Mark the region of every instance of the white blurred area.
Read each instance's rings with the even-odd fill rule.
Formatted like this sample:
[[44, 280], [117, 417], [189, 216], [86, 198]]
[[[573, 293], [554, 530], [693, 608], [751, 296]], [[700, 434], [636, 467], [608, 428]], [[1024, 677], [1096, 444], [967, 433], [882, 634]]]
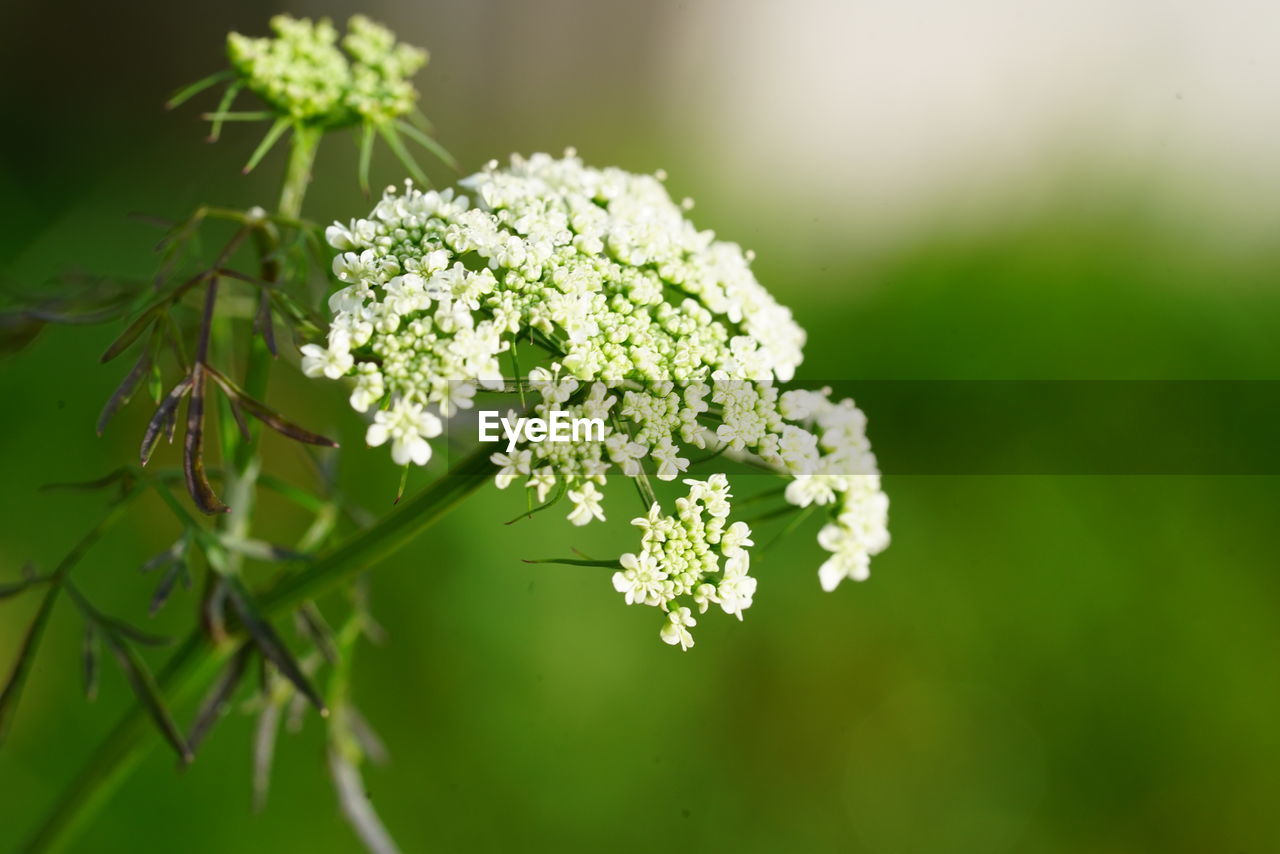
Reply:
[[795, 0], [776, 3], [708, 0], [689, 4], [683, 25], [674, 32], [664, 76], [673, 121], [700, 123], [696, 144], [706, 146], [725, 181], [765, 180], [790, 204], [818, 205], [838, 223], [840, 210], [874, 211], [884, 229], [916, 224], [943, 211], [1000, 216], [1047, 193], [1063, 192], [1063, 180], [1106, 180], [1171, 182], [1232, 223], [1274, 206], [1280, 189], [1280, 4], [1237, 0], [897, 0]]
[[1224, 233], [1269, 235], [1280, 200], [1280, 3], [1233, 0], [665, 0], [657, 3], [590, 0], [451, 0], [423, 4], [384, 0], [370, 10], [433, 48], [430, 85], [468, 92], [466, 109], [440, 122], [458, 132], [470, 121], [472, 142], [497, 157], [510, 148], [579, 146], [593, 162], [592, 122], [602, 142], [641, 128], [648, 145], [662, 149], [626, 163], [637, 168], [678, 165], [689, 171], [671, 176], [675, 191], [714, 192], [808, 222], [814, 240], [851, 232], [872, 241], [926, 226], [1009, 219], [1049, 198], [1130, 195], [1190, 212]]

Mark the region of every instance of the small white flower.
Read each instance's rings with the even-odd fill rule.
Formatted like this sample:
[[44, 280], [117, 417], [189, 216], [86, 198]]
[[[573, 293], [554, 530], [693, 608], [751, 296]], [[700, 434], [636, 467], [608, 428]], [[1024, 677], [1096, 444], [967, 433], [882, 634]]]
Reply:
[[533, 453], [527, 449], [521, 449], [510, 454], [500, 453], [494, 453], [490, 458], [493, 463], [501, 468], [495, 476], [495, 485], [500, 489], [504, 489], [519, 476], [526, 476], [530, 474], [530, 463]]
[[785, 492], [785, 499], [789, 503], [802, 508], [814, 503], [821, 505], [827, 504], [834, 500], [835, 493], [830, 479], [822, 475], [806, 474], [798, 474], [792, 482], [787, 485]]
[[844, 578], [850, 578], [856, 581], [866, 580], [869, 576], [869, 555], [863, 550], [850, 549], [835, 553], [819, 567], [819, 578], [823, 591], [832, 592]]
[[568, 497], [574, 505], [574, 508], [567, 517], [570, 522], [577, 526], [585, 525], [593, 519], [605, 521], [605, 516], [600, 500], [603, 496], [593, 483], [586, 482], [577, 490], [568, 490]]
[[526, 484], [527, 488], [535, 489], [536, 499], [539, 503], [545, 502], [547, 494], [556, 486], [557, 479], [553, 469], [549, 466], [543, 467], [532, 473]]
[[313, 378], [324, 376], [330, 379], [337, 379], [347, 374], [354, 365], [354, 358], [350, 352], [329, 349], [313, 344], [308, 344], [301, 347], [303, 373], [307, 376]]
[[355, 411], [363, 413], [383, 398], [385, 394], [385, 387], [381, 375], [376, 366], [370, 363], [361, 363], [358, 368], [359, 374], [355, 386], [350, 397], [350, 404]]
[[723, 534], [720, 541], [720, 547], [723, 554], [730, 556], [756, 544], [751, 538], [751, 528], [744, 522], [738, 521], [731, 524]]
[[720, 604], [725, 613], [733, 615], [742, 620], [742, 611], [750, 607], [757, 585], [757, 579], [745, 574], [731, 574], [726, 573], [726, 577], [722, 579], [717, 589]]
[[369, 427], [366, 434], [366, 443], [373, 448], [392, 440], [392, 460], [398, 465], [406, 465], [411, 462], [420, 465], [426, 465], [432, 454], [431, 446], [426, 440], [440, 435], [444, 427], [438, 417], [428, 412], [421, 405], [398, 399], [390, 409], [377, 412], [373, 423]]
[[697, 625], [689, 607], [678, 607], [668, 612], [667, 619], [660, 632], [661, 639], [668, 644], [673, 645], [679, 644], [682, 650], [686, 650], [694, 645], [694, 640], [688, 629]]
[[716, 586], [710, 583], [701, 583], [693, 590], [693, 598], [700, 614], [704, 614], [708, 609], [710, 604], [719, 601]]
[[671, 481], [687, 470], [690, 462], [687, 458], [680, 457], [678, 449], [669, 436], [664, 436], [662, 440], [654, 447], [650, 455], [657, 465], [656, 477], [660, 480]]
[[625, 594], [625, 600], [628, 605], [639, 603], [649, 605], [657, 605], [661, 603], [662, 582], [667, 578], [667, 574], [658, 568], [652, 556], [646, 553], [639, 555], [628, 553], [620, 556], [621, 570], [613, 574], [612, 581], [615, 591]]

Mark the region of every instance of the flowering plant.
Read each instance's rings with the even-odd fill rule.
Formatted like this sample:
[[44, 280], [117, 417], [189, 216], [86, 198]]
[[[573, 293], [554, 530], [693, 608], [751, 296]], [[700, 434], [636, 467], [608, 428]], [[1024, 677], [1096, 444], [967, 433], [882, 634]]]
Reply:
[[[274, 18], [274, 38], [228, 37], [229, 68], [178, 93], [174, 106], [223, 81], [228, 86], [210, 119], [215, 139], [227, 121], [269, 121], [269, 129], [245, 169], [253, 169], [288, 132], [290, 152], [277, 211], [202, 208], [167, 229], [156, 283], [142, 288], [95, 282], [63, 306], [19, 304], [10, 313], [21, 322], [132, 317], [103, 360], [137, 349], [138, 359], [104, 409], [99, 429], [146, 383], [157, 407], [142, 439], [140, 463], [83, 486], [115, 490], [109, 514], [51, 573], [30, 573], [3, 593], [44, 589], [40, 608], [0, 700], [0, 725], [11, 716], [49, 613], [62, 592], [77, 605], [86, 623], [86, 669], [92, 694], [100, 640], [115, 654], [140, 702], [41, 830], [32, 851], [60, 843], [139, 750], [140, 723], [150, 717], [186, 763], [237, 694], [251, 662], [259, 661], [266, 679], [252, 702], [260, 717], [255, 792], [263, 798], [281, 709], [315, 707], [325, 719], [332, 775], [346, 816], [371, 851], [395, 850], [362, 789], [359, 765], [380, 752], [350, 697], [348, 677], [357, 640], [374, 629], [361, 574], [488, 480], [502, 490], [520, 483], [528, 500], [520, 519], [565, 503], [574, 527], [606, 518], [606, 490], [621, 481], [641, 499], [637, 540], [606, 560], [567, 556], [543, 561], [603, 567], [624, 603], [658, 608], [660, 640], [688, 650], [699, 618], [714, 606], [741, 620], [758, 590], [751, 558], [760, 523], [824, 509], [828, 518], [817, 538], [830, 555], [817, 571], [823, 589], [867, 577], [870, 558], [887, 546], [887, 505], [859, 409], [825, 390], [790, 386], [803, 357], [805, 333], [750, 272], [751, 254], [695, 226], [658, 176], [587, 167], [573, 151], [491, 163], [452, 190], [431, 190], [403, 143], [406, 138], [449, 161], [427, 132], [410, 79], [427, 57], [363, 17], [354, 17], [342, 39], [331, 22]], [[391, 513], [375, 521], [348, 502], [330, 476], [315, 493], [267, 474], [257, 445], [260, 424], [313, 448], [337, 444], [282, 417], [264, 399], [273, 356], [294, 351], [278, 345], [277, 324], [291, 333], [304, 375], [345, 383], [351, 407], [366, 417], [365, 444], [386, 447], [398, 467], [426, 466], [447, 430], [461, 430], [486, 396], [516, 395], [523, 414], [546, 423], [566, 415], [601, 425], [600, 435], [555, 442], [525, 430], [498, 453], [481, 446]], [[145, 491], [159, 494], [180, 527], [176, 543], [143, 569], [160, 571], [152, 612], [199, 568], [206, 578], [196, 626], [157, 678], [136, 647], [161, 640], [101, 611], [75, 586], [71, 572], [84, 550]], [[302, 218], [302, 204], [320, 139], [346, 128], [360, 134], [360, 183], [367, 186], [373, 138], [382, 136], [413, 178], [388, 190], [367, 215], [320, 227]], [[314, 521], [300, 543], [281, 547], [254, 530], [255, 495], [273, 489], [311, 512]], [[718, 459], [783, 478], [778, 490], [738, 501]], [[181, 422], [184, 438], [179, 470], [144, 469], [165, 436], [172, 442]], [[178, 727], [169, 706], [216, 674], [189, 728]], [[335, 628], [315, 602], [320, 594], [336, 587], [348, 589], [350, 604]], [[193, 236], [221, 223], [231, 232], [211, 262], [199, 257]], [[218, 467], [205, 464], [207, 391], [216, 391]], [[233, 113], [233, 101], [246, 89], [264, 102], [261, 112]], [[784, 504], [750, 519], [740, 517], [743, 503], [773, 498]], [[247, 315], [224, 298], [232, 287], [252, 296]], [[179, 482], [212, 525], [198, 518], [171, 490]], [[262, 563], [276, 572], [264, 585], [250, 584], [249, 569]], [[681, 495], [665, 503], [654, 485], [681, 480]], [[289, 643], [275, 622], [292, 615], [298, 639]], [[323, 473], [332, 450], [315, 451]]]

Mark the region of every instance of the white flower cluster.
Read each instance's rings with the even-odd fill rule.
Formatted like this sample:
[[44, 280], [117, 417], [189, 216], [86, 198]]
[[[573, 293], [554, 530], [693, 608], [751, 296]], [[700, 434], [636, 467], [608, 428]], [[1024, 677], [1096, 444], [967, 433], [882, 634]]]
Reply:
[[276, 37], [252, 38], [231, 32], [228, 37], [228, 54], [232, 65], [249, 90], [292, 119], [333, 127], [356, 123], [363, 118], [380, 121], [409, 113], [418, 95], [409, 80], [428, 60], [424, 50], [397, 42], [392, 32], [362, 16], [351, 17], [340, 51], [337, 30], [329, 20], [296, 19], [286, 15], [276, 15], [270, 22]]
[[388, 397], [394, 406], [437, 406], [446, 415], [469, 404], [476, 385], [495, 386], [503, 379], [498, 359], [517, 333], [537, 334], [561, 355], [554, 369], [584, 380], [697, 381], [711, 374], [747, 379], [790, 379], [800, 359], [805, 334], [752, 276], [742, 251], [693, 228], [656, 178], [587, 168], [572, 154], [560, 160], [541, 154], [500, 171], [493, 167], [463, 182], [477, 190], [482, 207], [473, 207], [450, 191], [388, 191], [368, 218], [331, 226], [325, 236], [338, 251], [333, 273], [348, 285], [330, 297], [333, 319], [326, 349], [312, 344], [304, 350], [306, 373], [336, 378], [354, 371], [358, 379], [351, 403], [359, 412]]
[[641, 553], [626, 553], [619, 558], [622, 568], [611, 577], [615, 589], [624, 595], [627, 603], [660, 607], [668, 615], [659, 634], [664, 642], [687, 649], [694, 644], [689, 628], [697, 624], [691, 609], [677, 600], [690, 600], [701, 614], [715, 603], [726, 613], [742, 618], [742, 612], [751, 605], [758, 581], [749, 575], [751, 531], [745, 522], [728, 523], [731, 495], [725, 474], [713, 474], [707, 481], [686, 480], [690, 494], [676, 500], [676, 516], [663, 515], [657, 502], [652, 505], [648, 514], [631, 521], [643, 530]]
[[[819, 568], [819, 579], [824, 590], [832, 591], [845, 577], [861, 582], [869, 576], [870, 558], [889, 546], [888, 499], [880, 487], [880, 477], [865, 434], [866, 417], [850, 400], [832, 402], [828, 388], [821, 391], [791, 390], [781, 396], [780, 409], [785, 416], [804, 425], [807, 435], [816, 441], [816, 453], [808, 456], [804, 470], [792, 469], [794, 476], [785, 493], [786, 500], [795, 506], [828, 505], [834, 510], [834, 519], [822, 528], [818, 542], [833, 555]], [[807, 438], [804, 443], [806, 456], [812, 451]]]
[[[612, 468], [629, 477], [674, 481], [690, 467], [691, 449], [725, 450], [795, 478], [785, 496], [793, 505], [826, 505], [833, 515], [819, 539], [832, 554], [819, 575], [827, 590], [846, 577], [865, 578], [869, 557], [887, 546], [886, 504], [865, 432], [865, 419], [851, 401], [832, 402], [829, 391], [780, 391], [774, 383], [790, 380], [803, 355], [804, 333], [753, 277], [743, 250], [693, 227], [656, 177], [588, 168], [571, 152], [561, 159], [539, 154], [500, 170], [495, 163], [462, 183], [477, 193], [476, 206], [451, 191], [388, 190], [368, 217], [327, 228], [326, 239], [338, 252], [332, 269], [345, 286], [329, 299], [333, 318], [326, 346], [304, 346], [303, 370], [310, 376], [355, 377], [350, 404], [358, 411], [378, 410], [366, 438], [370, 446], [390, 442], [396, 464], [426, 463], [443, 417], [469, 407], [478, 388], [499, 388], [504, 380], [499, 358], [519, 340], [540, 344], [551, 360], [527, 373], [532, 415], [546, 418], [554, 411], [611, 425], [603, 441], [527, 442], [494, 457], [500, 489], [522, 479], [540, 503], [568, 496], [574, 525], [604, 519], [602, 488]], [[737, 615], [750, 603], [755, 583], [746, 573], [746, 525], [722, 528], [728, 505], [727, 481], [720, 475], [694, 486], [675, 518], [650, 510], [642, 554], [628, 556], [615, 581], [631, 600], [662, 606], [670, 614], [663, 638], [687, 647], [693, 611], [673, 600], [688, 596], [700, 611], [714, 603]]]

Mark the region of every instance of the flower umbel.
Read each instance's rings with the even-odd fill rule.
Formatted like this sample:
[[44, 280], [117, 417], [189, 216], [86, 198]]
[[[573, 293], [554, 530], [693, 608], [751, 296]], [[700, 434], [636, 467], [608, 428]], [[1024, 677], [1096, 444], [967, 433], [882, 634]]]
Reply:
[[641, 604], [659, 607], [668, 612], [668, 621], [661, 630], [662, 640], [686, 649], [694, 644], [688, 628], [695, 624], [684, 601], [689, 601], [703, 614], [714, 604], [741, 620], [743, 611], [751, 605], [757, 581], [749, 575], [750, 558], [746, 548], [752, 544], [750, 526], [739, 520], [726, 528], [730, 494], [726, 475], [714, 474], [707, 481], [685, 480], [690, 489], [687, 496], [676, 500], [677, 512], [675, 516], [664, 516], [658, 503], [652, 505], [647, 515], [632, 520], [632, 524], [643, 530], [641, 553], [621, 555], [621, 570], [613, 574], [613, 587], [625, 596], [627, 604]]
[[[745, 522], [728, 523], [730, 491], [725, 474], [685, 481], [691, 490], [668, 516], [655, 501], [649, 479], [672, 481], [688, 470], [698, 452], [726, 453], [793, 479], [784, 496], [796, 509], [825, 506], [831, 516], [818, 541], [833, 554], [819, 572], [823, 588], [831, 590], [844, 578], [865, 579], [870, 557], [887, 546], [886, 507], [861, 413], [851, 401], [832, 401], [829, 390], [781, 390], [801, 361], [805, 333], [752, 275], [749, 252], [694, 227], [658, 177], [588, 167], [571, 151], [564, 156], [513, 157], [506, 169], [494, 163], [462, 182], [475, 199], [448, 191], [388, 190], [368, 217], [329, 226], [325, 237], [336, 251], [332, 272], [345, 286], [332, 295], [327, 346], [309, 345], [303, 367], [314, 376], [355, 375], [354, 408], [379, 407], [368, 442], [382, 445], [393, 413], [433, 411], [447, 417], [472, 406], [476, 393], [505, 387], [502, 359], [532, 345], [543, 362], [517, 378], [530, 416], [547, 419], [552, 412], [611, 424], [603, 442], [527, 442], [493, 457], [500, 489], [522, 479], [540, 502], [567, 494], [574, 526], [605, 519], [604, 488], [611, 472], [634, 480], [646, 504], [641, 552], [622, 555], [612, 583], [628, 600], [674, 613], [716, 605], [739, 618], [752, 603], [757, 580], [748, 573], [752, 532]], [[429, 431], [407, 429], [405, 444], [392, 446], [396, 463], [427, 461]], [[663, 639], [688, 649], [693, 618], [676, 617], [663, 630]]]

